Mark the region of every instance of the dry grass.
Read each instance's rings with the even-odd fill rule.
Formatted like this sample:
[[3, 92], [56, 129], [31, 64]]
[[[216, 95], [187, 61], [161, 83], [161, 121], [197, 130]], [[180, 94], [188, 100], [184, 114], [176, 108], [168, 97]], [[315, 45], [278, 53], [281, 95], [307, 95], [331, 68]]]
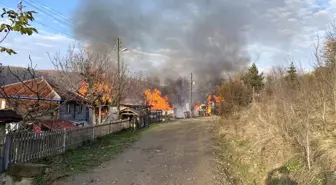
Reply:
[[241, 177], [239, 181], [242, 184], [278, 184], [283, 181], [287, 184], [336, 184], [336, 180], [327, 176], [336, 170], [336, 124], [335, 120], [336, 114], [336, 70], [332, 71], [324, 69], [318, 73], [299, 75], [298, 79], [298, 84], [295, 88], [291, 87], [283, 80], [284, 75], [281, 69], [276, 69], [269, 78], [274, 79], [266, 84], [266, 90], [260, 94], [260, 100], [256, 102], [248, 109], [239, 112], [240, 120], [223, 120], [219, 127], [218, 137], [221, 142], [221, 146], [223, 153], [227, 156], [235, 155], [230, 158], [222, 156], [222, 160], [229, 164], [224, 167], [233, 173]]
[[[222, 153], [221, 158], [224, 163], [229, 163], [229, 165], [224, 165], [225, 169], [230, 171], [230, 176], [240, 177], [239, 182], [242, 184], [263, 184], [269, 171], [282, 166], [287, 161], [292, 157], [294, 153], [292, 148], [288, 146], [286, 140], [281, 137], [281, 133], [275, 129], [268, 128], [258, 117], [258, 121], [247, 121], [247, 118], [252, 117], [251, 112], [245, 112], [243, 116], [238, 120], [221, 120], [218, 134], [219, 144]], [[235, 184], [239, 184], [236, 179]], [[230, 165], [230, 169], [226, 168]]]
[[[296, 78], [288, 78], [287, 68], [276, 68], [266, 77], [267, 81], [264, 89], [258, 96], [258, 101], [253, 102], [253, 106], [247, 109], [243, 106], [234, 103], [229, 107], [235, 107], [235, 111], [225, 111], [231, 113], [243, 108], [239, 113], [240, 120], [231, 120], [223, 119], [219, 125], [218, 140], [222, 153], [221, 157], [225, 172], [241, 178], [232, 178], [239, 184], [260, 184], [273, 185], [277, 184], [332, 185], [336, 184], [336, 57], [336, 25], [332, 25], [328, 33], [324, 44], [321, 49], [319, 43], [316, 44], [314, 56], [317, 64], [312, 73], [301, 72], [290, 76]], [[238, 82], [227, 85], [220, 92], [223, 97], [228, 96], [230, 100], [245, 100], [241, 93], [235, 93], [244, 89]]]

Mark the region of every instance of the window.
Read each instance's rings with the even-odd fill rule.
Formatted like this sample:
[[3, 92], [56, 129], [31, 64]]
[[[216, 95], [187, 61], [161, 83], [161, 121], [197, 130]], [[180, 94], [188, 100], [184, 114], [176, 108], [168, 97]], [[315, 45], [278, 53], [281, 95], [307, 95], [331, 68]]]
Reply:
[[77, 111], [77, 113], [81, 113], [83, 109], [83, 105], [81, 104], [77, 106], [76, 105]]
[[71, 108], [70, 104], [67, 104], [67, 113], [70, 114], [71, 112]]
[[0, 103], [0, 109], [5, 109], [6, 107], [6, 101], [4, 100], [0, 100], [1, 105]]

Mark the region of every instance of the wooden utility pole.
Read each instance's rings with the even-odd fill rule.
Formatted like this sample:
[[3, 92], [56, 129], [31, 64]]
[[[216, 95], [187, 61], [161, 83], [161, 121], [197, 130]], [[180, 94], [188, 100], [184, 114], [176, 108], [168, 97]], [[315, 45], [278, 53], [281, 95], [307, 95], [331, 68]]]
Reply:
[[193, 75], [194, 74], [190, 73], [190, 117], [192, 117], [192, 98], [193, 84]]
[[118, 83], [117, 98], [117, 117], [119, 121], [120, 118], [120, 111], [121, 95], [121, 83], [120, 66], [120, 40], [121, 39], [117, 38], [117, 66]]

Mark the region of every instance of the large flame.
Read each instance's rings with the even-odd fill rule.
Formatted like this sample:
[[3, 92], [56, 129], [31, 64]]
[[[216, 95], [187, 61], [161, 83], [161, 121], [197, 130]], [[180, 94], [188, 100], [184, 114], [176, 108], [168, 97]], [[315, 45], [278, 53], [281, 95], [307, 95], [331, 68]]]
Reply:
[[152, 91], [149, 89], [148, 89], [144, 91], [144, 93], [146, 97], [147, 102], [151, 105], [153, 110], [172, 110], [168, 102], [168, 97], [164, 96], [161, 96], [161, 92], [157, 89], [155, 89]]
[[214, 103], [220, 103], [224, 101], [224, 98], [214, 95], [210, 95], [212, 94], [208, 95], [207, 102], [207, 112], [210, 116], [212, 114], [212, 110], [211, 109], [212, 105], [212, 101]]
[[99, 100], [98, 97], [95, 103], [99, 104], [98, 103], [98, 101], [101, 101], [105, 103], [111, 103], [112, 101], [111, 94], [111, 90], [108, 85], [102, 82], [100, 82], [93, 84], [92, 90], [91, 88], [89, 93], [88, 90], [88, 84], [84, 81], [83, 81], [78, 91], [79, 93], [80, 94], [87, 97], [96, 98], [95, 96], [101, 95], [101, 97]]

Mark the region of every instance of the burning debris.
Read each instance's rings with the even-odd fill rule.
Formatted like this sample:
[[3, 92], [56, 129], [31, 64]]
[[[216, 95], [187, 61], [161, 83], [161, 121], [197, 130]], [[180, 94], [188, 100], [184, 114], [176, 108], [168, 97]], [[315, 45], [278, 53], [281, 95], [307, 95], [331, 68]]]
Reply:
[[172, 110], [172, 109], [168, 102], [168, 97], [164, 96], [161, 95], [161, 91], [160, 91], [157, 89], [155, 89], [152, 91], [148, 89], [144, 91], [145, 96], [148, 103], [152, 108], [150, 109], [155, 110], [166, 110], [164, 111]]
[[209, 96], [208, 94], [207, 103], [207, 114], [209, 115], [213, 115], [217, 113], [217, 106], [215, 106], [224, 101], [224, 99], [218, 96], [210, 94]]
[[197, 104], [194, 108], [194, 114], [197, 116], [206, 116], [207, 114], [206, 115], [207, 109], [207, 105], [205, 104]]

